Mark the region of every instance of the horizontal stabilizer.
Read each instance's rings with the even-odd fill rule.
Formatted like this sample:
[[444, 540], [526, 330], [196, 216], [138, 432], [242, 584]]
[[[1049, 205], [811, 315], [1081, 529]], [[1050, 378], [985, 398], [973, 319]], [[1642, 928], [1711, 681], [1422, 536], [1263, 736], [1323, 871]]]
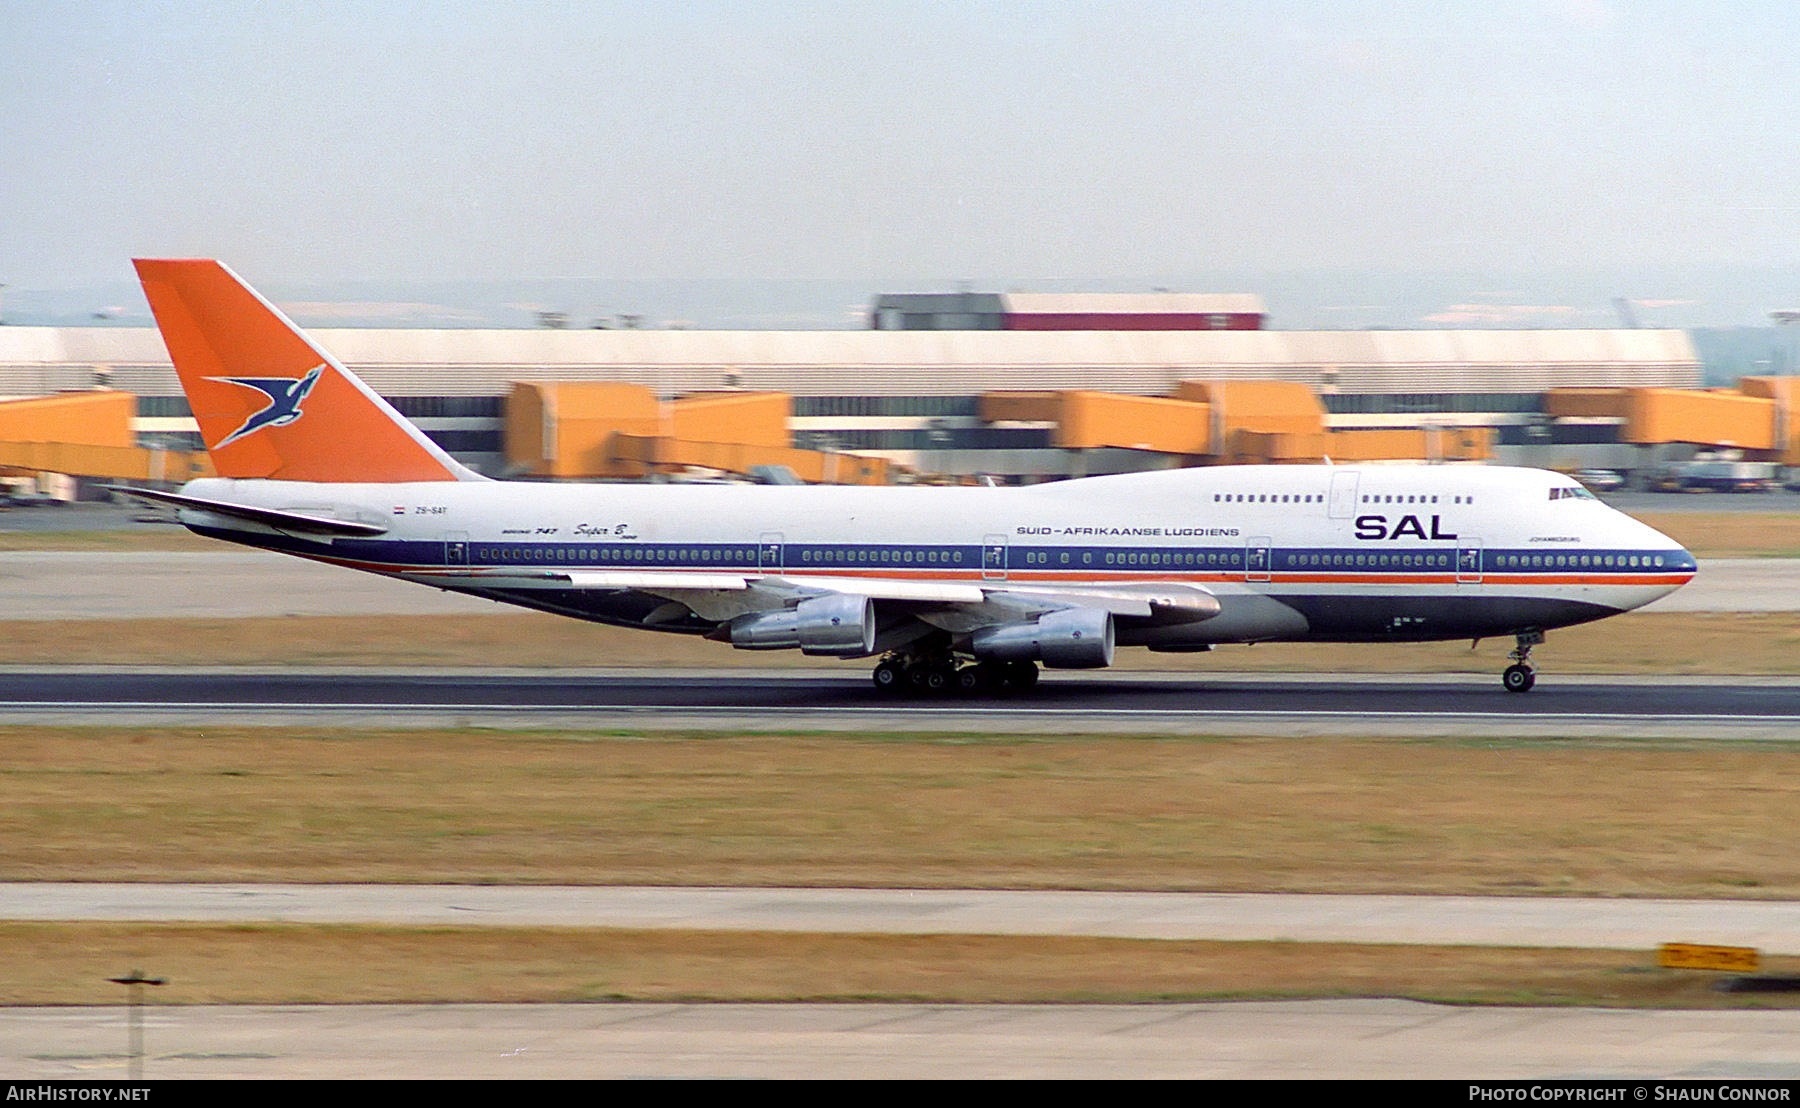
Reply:
[[107, 486], [110, 490], [140, 499], [179, 508], [199, 511], [260, 524], [286, 532], [297, 532], [323, 536], [368, 537], [384, 534], [389, 529], [381, 525], [313, 516], [292, 512], [211, 500], [175, 493], [119, 486]]

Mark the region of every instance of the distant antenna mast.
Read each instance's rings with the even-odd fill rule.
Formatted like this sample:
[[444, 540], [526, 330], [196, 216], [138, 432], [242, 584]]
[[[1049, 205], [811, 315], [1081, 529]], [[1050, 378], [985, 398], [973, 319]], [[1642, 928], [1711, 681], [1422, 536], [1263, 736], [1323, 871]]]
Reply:
[[[1800, 325], [1800, 309], [1786, 309], [1769, 312], [1770, 317], [1777, 326], [1785, 331]], [[1789, 341], [1789, 349], [1782, 368], [1782, 376], [1792, 376], [1800, 373], [1800, 343]], [[1777, 410], [1784, 419], [1789, 409], [1785, 401]], [[1785, 436], [1778, 436], [1778, 441], [1785, 441]]]

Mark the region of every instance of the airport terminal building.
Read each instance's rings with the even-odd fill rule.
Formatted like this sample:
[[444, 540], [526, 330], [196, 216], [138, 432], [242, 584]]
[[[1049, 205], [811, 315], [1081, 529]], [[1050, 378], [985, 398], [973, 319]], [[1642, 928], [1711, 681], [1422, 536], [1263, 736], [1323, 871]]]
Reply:
[[[1159, 420], [1195, 417], [1176, 408], [1141, 405], [1115, 413], [1125, 429], [1086, 437], [1055, 407], [996, 404], [995, 397], [1100, 394], [1122, 398], [1178, 398], [1199, 383], [1286, 382], [1315, 409], [1326, 432], [1480, 431], [1490, 460], [1564, 468], [1627, 464], [1617, 415], [1556, 416], [1545, 403], [1550, 390], [1698, 389], [1702, 368], [1685, 331], [1639, 329], [1545, 330], [1279, 331], [1261, 329], [1261, 303], [1246, 297], [1141, 300], [1160, 327], [1118, 325], [1119, 299], [1052, 297], [1018, 303], [962, 298], [879, 298], [867, 329], [835, 331], [312, 329], [314, 338], [455, 456], [491, 475], [525, 476], [507, 442], [507, 406], [523, 383], [617, 382], [638, 385], [666, 401], [703, 395], [774, 394], [787, 398], [787, 444], [799, 450], [882, 457], [898, 471], [929, 478], [981, 475], [1016, 482], [1226, 460], [1225, 449], [1166, 446]], [[157, 331], [147, 327], [0, 327], [0, 399], [105, 389], [135, 396], [132, 430], [141, 445], [196, 448], [195, 426]], [[1215, 391], [1207, 418], [1220, 443], [1230, 401]]]

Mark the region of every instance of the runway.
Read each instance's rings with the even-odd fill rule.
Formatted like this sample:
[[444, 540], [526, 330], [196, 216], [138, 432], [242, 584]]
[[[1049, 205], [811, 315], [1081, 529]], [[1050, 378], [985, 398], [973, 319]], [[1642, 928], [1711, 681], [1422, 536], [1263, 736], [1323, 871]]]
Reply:
[[[1614, 1098], [1628, 1102], [1659, 1097], [1656, 1081], [1790, 1083], [1800, 1076], [1800, 1012], [1462, 1008], [1380, 998], [1355, 1000], [1126, 1005], [685, 1004], [271, 1006], [147, 1008], [142, 1022], [146, 1079], [930, 1079], [1488, 1080], [1613, 1082]], [[118, 1008], [0, 1008], [0, 1069], [10, 1080], [119, 1080], [128, 1073], [126, 1015]]]
[[0, 668], [0, 721], [152, 723], [195, 720], [346, 725], [595, 727], [627, 724], [672, 729], [727, 726], [750, 730], [959, 729], [1045, 733], [1073, 728], [1215, 734], [1235, 731], [1439, 733], [1706, 735], [1783, 740], [1800, 738], [1800, 682], [1787, 679], [1545, 677], [1531, 694], [1509, 694], [1490, 675], [1402, 676], [1050, 673], [1030, 693], [984, 698], [896, 699], [876, 693], [865, 673], [721, 670], [668, 671], [612, 670], [439, 672], [396, 670], [37, 668]]
[[1800, 902], [1552, 897], [1244, 894], [951, 889], [742, 888], [543, 886], [68, 883], [0, 883], [0, 920], [150, 922], [360, 924], [402, 926], [650, 928], [811, 933], [1062, 935], [1135, 939], [1498, 946], [1652, 951], [1668, 941], [1754, 947], [1769, 955], [1800, 955]]

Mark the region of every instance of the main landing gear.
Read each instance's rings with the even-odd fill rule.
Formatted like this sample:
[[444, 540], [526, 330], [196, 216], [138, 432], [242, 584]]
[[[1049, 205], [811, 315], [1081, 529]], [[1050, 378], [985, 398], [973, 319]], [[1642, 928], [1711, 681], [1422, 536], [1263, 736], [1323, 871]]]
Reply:
[[1516, 632], [1516, 648], [1507, 656], [1515, 662], [1503, 671], [1502, 680], [1504, 688], [1509, 692], [1520, 693], [1531, 691], [1535, 684], [1535, 671], [1529, 661], [1531, 648], [1546, 641], [1543, 632], [1536, 630]]
[[980, 695], [1002, 691], [1023, 691], [1035, 686], [1040, 672], [1032, 661], [978, 661], [963, 663], [947, 652], [918, 653], [896, 652], [885, 656], [871, 674], [876, 690], [885, 694], [923, 696]]

